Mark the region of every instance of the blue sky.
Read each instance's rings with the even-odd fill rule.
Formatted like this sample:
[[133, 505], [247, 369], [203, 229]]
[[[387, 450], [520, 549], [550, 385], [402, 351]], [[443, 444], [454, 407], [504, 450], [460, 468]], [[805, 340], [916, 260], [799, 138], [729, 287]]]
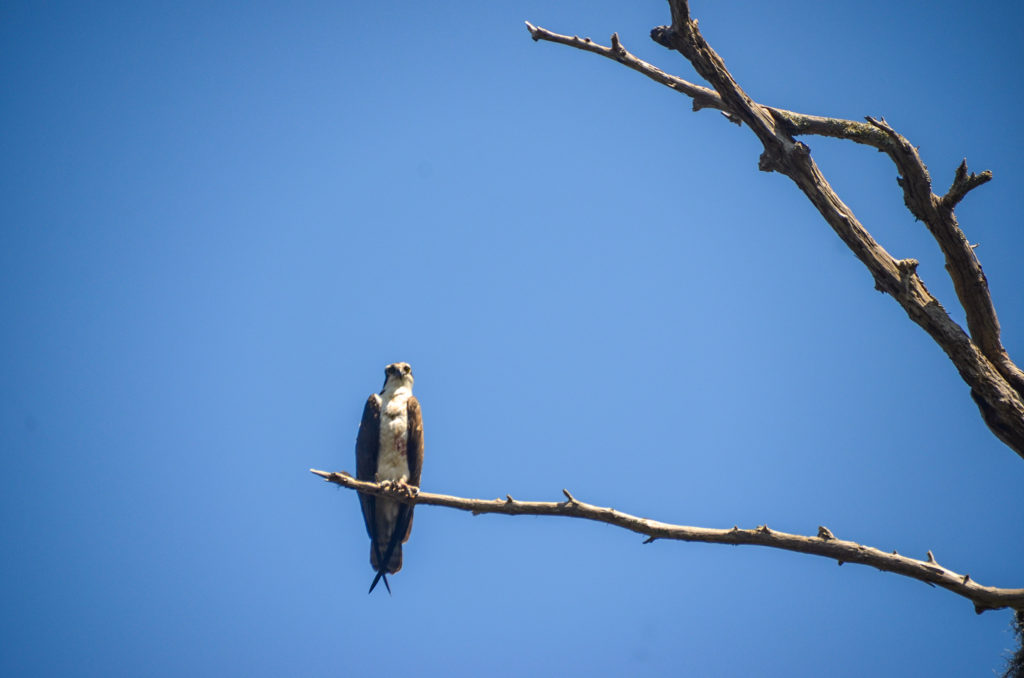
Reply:
[[[605, 59], [530, 39], [522, 21], [605, 42], [617, 30], [629, 50], [691, 80], [689, 64], [647, 39], [649, 28], [669, 21], [664, 2], [352, 3], [347, 2], [7, 3], [0, 9], [1, 187], [0, 529], [3, 536], [0, 674], [43, 676], [324, 676], [398, 670], [416, 675], [821, 675], [950, 675], [992, 675], [1013, 643], [1006, 610], [976, 616], [967, 600], [892, 574], [766, 549], [655, 542], [602, 525], [551, 518], [485, 516], [421, 507], [392, 596], [365, 593], [372, 576], [357, 498], [308, 474], [309, 467], [354, 471], [353, 445], [362, 405], [391, 361], [411, 362], [425, 419], [424, 490], [468, 496], [558, 500], [565, 486], [582, 500], [665, 521], [712, 527], [759, 525], [810, 535], [826, 524], [837, 536], [919, 557], [931, 548], [940, 562], [987, 585], [1022, 587], [1024, 462], [989, 434], [950, 362], [873, 281], [786, 178], [757, 171], [757, 139], [712, 111], [691, 114], [688, 100]], [[755, 100], [797, 111], [851, 118], [882, 116], [919, 146], [938, 188], [946, 189], [961, 158], [996, 177], [961, 204], [960, 219], [986, 270], [1011, 355], [1024, 360], [1024, 234], [1014, 213], [1022, 183], [1020, 7], [1012, 3], [881, 3], [796, 5], [694, 2], [703, 32]], [[925, 283], [961, 319], [935, 243], [904, 209], [891, 162], [873, 150], [815, 137], [806, 140], [834, 187], [893, 256], [918, 258]]]

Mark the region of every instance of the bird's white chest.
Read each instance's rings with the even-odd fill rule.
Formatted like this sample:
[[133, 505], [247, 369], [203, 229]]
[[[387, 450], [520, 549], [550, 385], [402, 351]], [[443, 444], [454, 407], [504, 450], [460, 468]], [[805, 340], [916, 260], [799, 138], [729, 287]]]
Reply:
[[408, 389], [400, 388], [392, 394], [384, 394], [380, 423], [379, 450], [376, 480], [408, 481], [409, 469], [407, 453], [408, 431], [407, 403], [411, 393]]

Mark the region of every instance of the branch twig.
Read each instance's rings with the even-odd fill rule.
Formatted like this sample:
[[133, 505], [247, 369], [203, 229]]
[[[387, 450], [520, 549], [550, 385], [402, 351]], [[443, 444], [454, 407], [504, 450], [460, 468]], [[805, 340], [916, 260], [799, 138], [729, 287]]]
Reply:
[[524, 22], [534, 41], [543, 40], [563, 44], [600, 55], [618, 62], [644, 75], [653, 80], [685, 95], [693, 99], [693, 110], [697, 111], [703, 108], [713, 108], [721, 111], [734, 122], [739, 123], [739, 119], [733, 119], [719, 96], [714, 90], [691, 83], [681, 78], [669, 74], [630, 53], [621, 43], [617, 33], [611, 36], [612, 47], [605, 47], [594, 42], [589, 38], [581, 38], [574, 36], [561, 35], [533, 25], [528, 21]]
[[871, 566], [945, 588], [972, 601], [977, 612], [1008, 607], [1024, 611], [1024, 589], [1004, 589], [979, 585], [966, 574], [958, 574], [938, 564], [929, 550], [926, 562], [836, 538], [827, 528], [819, 526], [817, 536], [805, 536], [776, 531], [762, 525], [752, 529], [717, 529], [676, 525], [638, 517], [610, 508], [596, 506], [582, 502], [563, 489], [566, 500], [561, 502], [536, 502], [515, 500], [510, 495], [492, 500], [475, 499], [423, 492], [409, 494], [371, 482], [357, 480], [348, 474], [309, 469], [315, 474], [332, 483], [367, 494], [382, 496], [407, 503], [443, 506], [470, 512], [475, 515], [485, 514], [566, 516], [606, 523], [647, 536], [646, 544], [658, 539], [738, 545], [758, 545], [815, 555], [836, 560], [841, 565], [848, 562]]

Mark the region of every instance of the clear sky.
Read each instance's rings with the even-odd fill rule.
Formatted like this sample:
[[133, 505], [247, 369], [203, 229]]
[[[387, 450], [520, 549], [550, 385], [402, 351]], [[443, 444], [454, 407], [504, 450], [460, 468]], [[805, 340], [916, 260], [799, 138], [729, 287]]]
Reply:
[[[1, 675], [10, 676], [666, 675], [725, 676], [992, 675], [1013, 643], [1007, 610], [975, 616], [970, 603], [948, 592], [868, 568], [762, 548], [655, 542], [604, 525], [553, 518], [482, 516], [422, 506], [393, 593], [365, 594], [373, 573], [356, 495], [315, 478], [308, 468], [354, 471], [353, 444], [362, 406], [393, 360], [412, 363], [426, 428], [425, 490], [467, 496], [559, 500], [564, 486], [582, 500], [665, 521], [712, 527], [761, 525], [809, 535], [825, 524], [839, 537], [938, 561], [987, 585], [1024, 587], [1024, 461], [990, 435], [950, 361], [873, 281], [787, 178], [757, 171], [758, 141], [714, 111], [690, 112], [689, 100], [606, 59], [530, 39], [522, 21], [605, 42], [614, 30], [636, 54], [691, 80], [689, 64], [648, 40], [649, 28], [670, 21], [664, 1], [371, 3], [309, 2], [5, 2], [0, 10], [0, 452]], [[962, 157], [996, 179], [967, 197], [958, 214], [986, 269], [1011, 355], [1024, 362], [1024, 232], [1018, 212], [1023, 174], [1021, 5], [1008, 2], [729, 3], [693, 1], [703, 32], [754, 99], [791, 110], [842, 117], [883, 116], [917, 146], [942, 191]], [[904, 208], [893, 165], [875, 150], [813, 137], [805, 141], [840, 194], [893, 256], [918, 258], [925, 283], [961, 319], [936, 244]]]

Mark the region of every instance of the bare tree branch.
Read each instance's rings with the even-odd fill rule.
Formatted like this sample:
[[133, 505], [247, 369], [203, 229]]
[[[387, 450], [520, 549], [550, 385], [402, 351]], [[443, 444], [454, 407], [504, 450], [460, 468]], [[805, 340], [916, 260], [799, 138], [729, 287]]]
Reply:
[[[595, 43], [589, 38], [562, 35], [534, 26], [529, 22], [524, 23], [535, 41], [543, 40], [567, 45], [612, 59], [656, 81], [693, 99], [693, 111], [705, 108], [713, 108], [721, 111], [729, 116], [728, 109], [714, 90], [691, 83], [679, 77], [668, 74], [651, 64], [636, 57], [622, 46], [617, 33], [611, 36], [612, 47], [606, 47]], [[738, 124], [740, 120], [729, 118]]]
[[992, 173], [987, 170], [978, 175], [972, 172], [968, 176], [967, 163], [965, 158], [958, 167], [956, 171], [953, 184], [942, 200], [944, 208], [953, 209], [966, 195], [969, 191], [987, 182], [992, 179]]
[[836, 560], [839, 564], [856, 563], [870, 566], [945, 588], [973, 602], [976, 613], [1008, 607], [1024, 611], [1024, 589], [1004, 589], [979, 585], [966, 574], [959, 574], [939, 565], [930, 550], [925, 561], [902, 556], [894, 551], [889, 553], [851, 541], [838, 539], [826, 527], [819, 527], [816, 536], [804, 536], [772, 530], [765, 525], [752, 529], [717, 529], [677, 525], [634, 516], [611, 508], [601, 507], [582, 502], [563, 489], [566, 500], [562, 502], [537, 502], [516, 500], [507, 494], [505, 499], [484, 500], [423, 492], [407, 493], [400, 487], [390, 487], [358, 480], [348, 474], [309, 469], [315, 474], [330, 482], [362, 493], [383, 496], [408, 503], [441, 506], [482, 514], [561, 516], [603, 522], [647, 536], [646, 543], [661, 539], [736, 545], [757, 545], [815, 555]]
[[[629, 53], [614, 34], [611, 48], [598, 45], [589, 39], [560, 35], [526, 22], [532, 38], [571, 46], [610, 58], [694, 99], [693, 109], [716, 108], [732, 121], [747, 124], [765, 146], [758, 165], [763, 171], [777, 171], [792, 179], [844, 242], [871, 272], [877, 289], [892, 295], [908, 314], [945, 351], [970, 389], [987, 425], [998, 438], [1024, 458], [1024, 373], [1013, 363], [1001, 342], [999, 324], [985, 277], [974, 250], [959, 227], [953, 209], [968, 192], [991, 179], [991, 172], [968, 175], [965, 161], [957, 170], [951, 189], [942, 198], [933, 193], [930, 176], [915, 147], [884, 121], [868, 117], [866, 123], [807, 115], [765, 106], [753, 101], [734, 80], [720, 56], [707, 44], [690, 15], [687, 0], [669, 0], [673, 24], [654, 28], [650, 37], [660, 44], [681, 53], [704, 79], [714, 86], [713, 91], [668, 74]], [[810, 149], [794, 138], [803, 135], [820, 135], [849, 140], [883, 150], [896, 165], [907, 208], [927, 226], [946, 258], [946, 267], [966, 316], [970, 336], [953, 320], [916, 274], [917, 259], [896, 260], [878, 244], [834, 191], [810, 156]]]

